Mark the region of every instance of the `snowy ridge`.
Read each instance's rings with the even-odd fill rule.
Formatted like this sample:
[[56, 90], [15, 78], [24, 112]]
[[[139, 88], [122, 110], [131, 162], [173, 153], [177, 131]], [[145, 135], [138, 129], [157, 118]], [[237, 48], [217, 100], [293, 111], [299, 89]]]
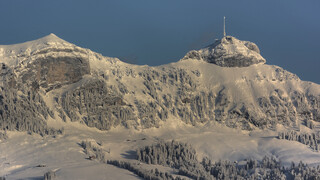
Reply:
[[[98, 162], [92, 159], [79, 144], [83, 141], [93, 142], [101, 151], [108, 160], [118, 160], [136, 163], [134, 151], [138, 148], [156, 143], [162, 139], [166, 141], [176, 140], [192, 144], [198, 153], [199, 163], [202, 157], [208, 157], [213, 160], [225, 159], [242, 162], [250, 158], [261, 160], [265, 155], [276, 158], [288, 166], [291, 161], [298, 162], [302, 160], [312, 165], [319, 165], [319, 153], [298, 142], [276, 139], [277, 131], [298, 130], [303, 133], [318, 134], [320, 125], [320, 85], [310, 82], [301, 81], [296, 75], [277, 66], [265, 64], [265, 60], [260, 54], [259, 48], [253, 43], [227, 36], [208, 47], [197, 51], [191, 51], [179, 62], [154, 67], [133, 65], [122, 62], [118, 58], [105, 57], [88, 49], [82, 48], [67, 42], [52, 34], [40, 39], [20, 44], [0, 46], [0, 128], [9, 132], [0, 131], [0, 155], [0, 175], [12, 179], [39, 179], [51, 169], [61, 179], [102, 179], [106, 177], [117, 179], [137, 179], [138, 177], [131, 172]], [[152, 165], [138, 162], [140, 168], [160, 170], [176, 176], [178, 170], [158, 165]], [[30, 135], [26, 136], [25, 132], [14, 131], [28, 131]]]
[[71, 48], [76, 46], [61, 39], [55, 35], [54, 34], [50, 34], [50, 35], [44, 37], [36, 40], [30, 41], [24, 43], [12, 45], [0, 45], [0, 52], [1, 62], [5, 63], [12, 66], [13, 65], [17, 65], [25, 58], [38, 53], [49, 48], [50, 47], [62, 47]]
[[55, 35], [52, 33], [49, 35], [36, 40], [30, 41], [24, 43], [11, 45], [0, 45], [0, 62], [15, 67], [20, 66], [24, 67], [24, 65], [32, 62], [37, 59], [44, 57], [61, 57], [65, 56], [80, 57], [92, 59], [104, 59], [104, 57], [100, 54], [92, 52], [91, 50], [79, 47], [62, 39]]
[[[15, 45], [1, 46], [3, 52], [11, 52], [11, 54], [2, 53], [2, 63], [14, 72], [4, 79], [10, 85], [19, 89], [30, 88], [37, 91], [48, 99], [52, 111], [65, 121], [82, 121], [89, 126], [104, 130], [121, 125], [133, 128], [143, 128], [158, 127], [169, 118], [180, 119], [184, 122], [192, 125], [213, 121], [218, 121], [231, 127], [240, 127], [244, 129], [265, 128], [270, 128], [279, 123], [288, 126], [299, 126], [301, 120], [311, 120], [320, 121], [320, 90], [319, 85], [313, 83], [301, 81], [297, 76], [279, 67], [265, 64], [265, 59], [259, 54], [260, 50], [253, 42], [242, 41], [230, 36], [226, 36], [212, 45], [204, 49], [189, 52], [182, 60], [171, 64], [154, 67], [133, 65], [122, 62], [116, 58], [105, 57], [88, 49], [78, 47], [61, 39], [51, 33], [50, 35], [37, 40]], [[18, 63], [10, 63], [14, 61]]]

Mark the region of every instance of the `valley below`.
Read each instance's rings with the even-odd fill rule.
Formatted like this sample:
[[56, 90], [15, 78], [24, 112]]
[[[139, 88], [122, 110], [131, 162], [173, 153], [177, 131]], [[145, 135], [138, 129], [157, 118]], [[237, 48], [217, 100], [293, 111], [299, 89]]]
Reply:
[[[113, 129], [107, 132], [98, 130], [94, 128], [85, 127], [78, 123], [69, 123], [63, 124], [66, 134], [54, 136], [42, 136], [35, 134], [31, 135], [24, 132], [8, 132], [9, 139], [0, 142], [0, 158], [1, 160], [0, 173], [8, 179], [42, 179], [44, 174], [49, 171], [54, 171], [57, 179], [140, 179], [140, 177], [130, 171], [106, 163], [107, 160], [116, 160], [137, 163], [141, 169], [158, 169], [165, 173], [171, 174], [175, 177], [180, 175], [178, 170], [167, 166], [138, 162], [136, 151], [140, 148], [145, 146], [154, 145], [162, 141], [169, 142], [173, 140], [180, 142], [187, 143], [193, 146], [197, 154], [197, 159], [201, 162], [204, 157], [209, 157], [213, 162], [224, 161], [236, 162], [242, 165], [246, 164], [246, 160], [252, 159], [261, 161], [265, 156], [269, 157], [273, 157], [280, 161], [286, 167], [290, 167], [292, 162], [298, 163], [302, 161], [312, 167], [319, 166], [320, 153], [301, 143], [285, 140], [281, 140], [277, 138], [277, 132], [268, 130], [244, 131], [240, 129], [233, 129], [217, 123], [195, 126], [176, 123], [176, 121], [167, 122], [163, 127], [143, 130], [129, 130], [121, 127]], [[104, 162], [94, 159], [89, 160], [89, 155], [85, 153], [81, 143], [83, 140], [89, 142], [102, 149], [104, 156]], [[187, 176], [179, 176], [182, 178], [189, 179]], [[62, 124], [50, 122], [58, 126]]]

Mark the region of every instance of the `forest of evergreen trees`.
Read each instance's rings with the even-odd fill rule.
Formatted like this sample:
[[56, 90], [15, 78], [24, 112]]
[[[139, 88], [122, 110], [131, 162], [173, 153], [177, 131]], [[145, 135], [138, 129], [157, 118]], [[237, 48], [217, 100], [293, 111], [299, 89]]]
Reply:
[[30, 133], [36, 133], [42, 136], [47, 135], [52, 135], [63, 134], [63, 129], [59, 130], [48, 127], [45, 120], [49, 116], [53, 117], [53, 112], [49, 110], [39, 93], [34, 92], [30, 89], [24, 89], [20, 91], [6, 87], [0, 87], [0, 130], [9, 130], [26, 131]]
[[178, 169], [181, 167], [186, 166], [196, 166], [197, 162], [197, 159], [195, 150], [189, 144], [177, 142], [173, 140], [169, 143], [161, 142], [155, 145], [147, 146], [143, 148], [137, 150], [137, 159], [140, 161], [150, 164], [156, 164], [165, 165]]
[[45, 173], [44, 176], [44, 180], [54, 180], [56, 177], [56, 175], [54, 171], [49, 171]]
[[88, 155], [88, 159], [92, 160], [96, 160], [104, 163], [106, 161], [105, 154], [106, 153], [102, 148], [98, 147], [100, 145], [94, 145], [93, 142], [89, 141], [82, 141], [80, 145], [84, 149], [84, 153]]
[[126, 169], [132, 172], [142, 178], [148, 180], [181, 180], [183, 179], [178, 176], [174, 177], [166, 172], [165, 173], [158, 170], [157, 168], [149, 170], [143, 169], [137, 164], [124, 161], [114, 160], [108, 160], [107, 163], [118, 167], [121, 168]]
[[281, 139], [283, 139], [291, 141], [297, 141], [303, 144], [310, 146], [311, 149], [318, 152], [320, 147], [319, 148], [320, 138], [314, 133], [310, 134], [306, 133], [299, 133], [296, 131], [290, 131], [286, 132], [281, 132], [278, 134], [278, 138]]
[[7, 133], [6, 131], [1, 132], [0, 130], [0, 142], [2, 140], [6, 140], [8, 138]]
[[147, 170], [142, 168], [142, 166], [137, 163], [115, 160], [108, 160], [107, 163], [130, 171], [145, 179], [155, 180], [162, 179], [184, 179], [181, 177], [186, 177], [199, 180], [230, 179], [238, 180], [253, 179], [271, 179], [278, 180], [276, 179], [291, 180], [315, 180], [320, 179], [320, 166], [315, 167], [311, 167], [301, 161], [296, 165], [293, 161], [290, 167], [281, 166], [281, 162], [273, 157], [268, 157], [266, 156], [261, 160], [248, 159], [241, 163], [228, 161], [221, 161], [214, 162], [205, 156], [200, 163], [196, 156], [196, 151], [188, 144], [175, 141], [170, 142], [161, 142], [155, 145], [146, 146], [137, 150], [137, 160], [147, 164], [161, 165], [171, 167], [177, 170], [177, 174], [170, 174], [161, 172], [157, 169]]
[[293, 164], [289, 167], [285, 167], [281, 165], [281, 162], [272, 157], [265, 157], [260, 161], [250, 159], [246, 161], [245, 165], [241, 165], [237, 162], [221, 161], [214, 162], [207, 158], [203, 158], [202, 162], [197, 161], [195, 150], [188, 144], [187, 144], [174, 141], [165, 143], [163, 142], [153, 145], [144, 147], [137, 150], [137, 160], [149, 164], [159, 164], [179, 169], [179, 174], [194, 179], [267, 179], [320, 179], [320, 167], [310, 167], [302, 162], [297, 165]]

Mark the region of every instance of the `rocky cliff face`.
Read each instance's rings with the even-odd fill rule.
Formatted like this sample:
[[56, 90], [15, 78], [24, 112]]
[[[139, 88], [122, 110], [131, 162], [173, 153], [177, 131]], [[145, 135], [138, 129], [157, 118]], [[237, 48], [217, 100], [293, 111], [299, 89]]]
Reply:
[[65, 84], [70, 84], [79, 81], [83, 75], [90, 74], [90, 66], [87, 53], [86, 51], [59, 38], [52, 34], [33, 42], [32, 41], [16, 45], [0, 46], [0, 56], [3, 62], [4, 66], [12, 67], [13, 69], [19, 77], [17, 80], [19, 84], [31, 86], [35, 89], [44, 88], [48, 91]]
[[196, 59], [205, 61], [211, 63], [215, 64], [222, 67], [246, 67], [255, 64], [260, 64], [260, 63], [264, 64], [266, 61], [260, 54], [260, 50], [256, 44], [248, 41], [241, 41], [231, 36], [226, 36], [206, 48], [196, 51], [194, 50], [189, 52], [183, 59]]
[[38, 58], [33, 62], [27, 65], [26, 70], [20, 74], [21, 78], [21, 83], [31, 85], [34, 89], [38, 89], [40, 87], [44, 88], [49, 91], [57, 87], [61, 87], [61, 85], [74, 83], [82, 79], [82, 76], [90, 73], [90, 68], [88, 60], [80, 57], [74, 57], [65, 56], [61, 57], [52, 57]]
[[[320, 86], [316, 84], [302, 81], [295, 75], [276, 66], [265, 65], [265, 60], [259, 53], [259, 49], [253, 42], [241, 41], [229, 36], [223, 38], [207, 48], [190, 52], [179, 62], [156, 67], [140, 66], [126, 64], [115, 58], [104, 57], [87, 49], [81, 48], [62, 40], [54, 35], [50, 35], [44, 38], [22, 44], [7, 46], [0, 46], [1, 77], [0, 82], [1, 87], [0, 96], [0, 124], [2, 129], [14, 129], [23, 130], [20, 126], [45, 127], [48, 115], [54, 119], [66, 121], [79, 121], [89, 126], [104, 130], [119, 126], [124, 126], [130, 128], [142, 128], [159, 127], [165, 121], [172, 119], [194, 125], [214, 121], [219, 122], [231, 127], [240, 127], [244, 129], [263, 128], [273, 128], [278, 124], [297, 127], [305, 120], [320, 121]], [[12, 125], [8, 126], [9, 121]]]

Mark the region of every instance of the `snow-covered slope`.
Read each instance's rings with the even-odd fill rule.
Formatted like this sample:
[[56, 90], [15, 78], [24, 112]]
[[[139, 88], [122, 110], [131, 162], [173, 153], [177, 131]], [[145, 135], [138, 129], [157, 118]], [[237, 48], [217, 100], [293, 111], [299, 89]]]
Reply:
[[[91, 127], [96, 127], [103, 130], [120, 125], [128, 127], [141, 128], [159, 127], [161, 123], [171, 118], [180, 119], [185, 123], [194, 124], [212, 121], [218, 121], [231, 127], [240, 127], [244, 129], [275, 127], [278, 123], [293, 127], [299, 126], [299, 120], [309, 120], [320, 121], [320, 86], [314, 83], [301, 81], [297, 76], [276, 66], [264, 64], [265, 60], [260, 56], [258, 47], [253, 43], [239, 40], [230, 36], [224, 37], [213, 45], [199, 51], [192, 51], [181, 60], [175, 63], [154, 67], [127, 64], [116, 58], [104, 57], [87, 49], [78, 47], [61, 39], [52, 34], [37, 40], [15, 45], [0, 46], [0, 61], [2, 65], [2, 84], [5, 89], [9, 87], [13, 91], [21, 91], [20, 96], [30, 91], [41, 96], [50, 113], [51, 118], [83, 122]], [[33, 110], [37, 113], [47, 116], [43, 111]], [[189, 56], [195, 52], [202, 56]], [[8, 116], [14, 116], [14, 111]]]
[[74, 56], [78, 57], [83, 56], [87, 57], [88, 50], [81, 48], [62, 39], [53, 34], [49, 35], [36, 40], [30, 41], [24, 43], [11, 45], [0, 45], [0, 52], [1, 62], [5, 63], [10, 66], [16, 66], [29, 63], [32, 61], [37, 59], [41, 57], [47, 57], [70, 56]]
[[[274, 157], [281, 161], [283, 165], [290, 166], [291, 162], [298, 164], [301, 160], [311, 166], [315, 166], [319, 165], [320, 153], [312, 151], [308, 146], [292, 141], [281, 140], [274, 138], [277, 132], [267, 131], [254, 131], [250, 133], [234, 129], [228, 128], [220, 124], [215, 123], [204, 126], [194, 126], [183, 124], [178, 125], [174, 122], [166, 122], [165, 126], [158, 128], [150, 128], [142, 131], [130, 130], [124, 128], [118, 127], [107, 132], [99, 131], [93, 128], [89, 128], [77, 123], [67, 123], [63, 125], [65, 128], [65, 134], [56, 136], [48, 136], [42, 137], [36, 134], [28, 135], [24, 132], [8, 132], [9, 139], [0, 141], [0, 177], [5, 177], [8, 179], [41, 179], [45, 173], [50, 170], [54, 171], [58, 179], [134, 179], [141, 179], [131, 172], [109, 165], [95, 161], [88, 160], [87, 156], [80, 145], [81, 141], [85, 141], [98, 142], [104, 153], [107, 159], [135, 162], [133, 153], [137, 148], [157, 143], [161, 140], [168, 141], [174, 139], [177, 141], [190, 143], [194, 146], [198, 154], [199, 162], [203, 157], [207, 156], [215, 162], [222, 160], [226, 160], [242, 162], [246, 159], [256, 159], [260, 161], [264, 156]], [[153, 169], [157, 168], [162, 171], [166, 171], [175, 175], [177, 172], [167, 167], [140, 163], [144, 168]], [[57, 123], [53, 121], [50, 123]]]
[[[286, 154], [294, 154], [299, 150], [309, 148], [299, 144], [287, 144], [279, 149], [275, 148], [285, 140], [274, 140], [274, 131], [268, 137], [273, 140], [264, 139], [258, 135], [250, 136], [238, 129], [260, 131], [259, 129], [276, 130], [296, 129], [306, 132], [317, 132], [320, 119], [320, 85], [310, 82], [301, 81], [297, 76], [277, 66], [265, 64], [266, 60], [260, 54], [259, 48], [252, 42], [244, 41], [228, 36], [203, 49], [190, 51], [183, 59], [177, 62], [155, 67], [133, 65], [125, 63], [116, 58], [106, 57], [87, 49], [76, 46], [52, 34], [37, 40], [15, 45], [0, 45], [0, 128], [4, 130], [15, 130], [60, 137], [70, 152], [78, 152], [65, 167], [72, 167], [78, 170], [84, 167], [77, 163], [84, 155], [80, 153], [76, 143], [80, 143], [79, 134], [99, 139], [100, 130], [111, 130], [103, 138], [112, 137], [109, 145], [119, 146], [119, 152], [111, 158], [122, 158], [121, 154], [145, 143], [141, 141], [123, 147], [119, 145], [125, 137], [118, 141], [117, 137], [112, 135], [112, 130], [122, 129], [119, 133], [132, 132], [137, 139], [143, 134], [152, 139], [149, 143], [156, 142], [158, 136], [166, 140], [174, 138], [194, 144], [198, 152], [214, 159], [225, 158], [232, 160], [239, 160], [250, 155], [255, 158], [261, 158], [264, 153], [274, 155], [288, 164], [290, 160], [298, 161], [302, 158], [286, 157]], [[29, 158], [16, 162], [11, 165], [2, 164], [3, 174], [13, 173], [17, 179], [29, 173], [31, 165], [37, 163]], [[54, 147], [47, 144], [47, 140], [32, 136], [27, 140], [21, 139], [23, 135], [9, 134], [13, 140], [34, 152], [44, 148], [49, 149]], [[310, 150], [300, 156], [310, 163], [319, 163], [311, 159], [319, 156]], [[49, 164], [54, 160], [45, 158], [49, 153], [44, 153], [40, 159], [46, 162], [50, 168], [57, 168], [57, 163]], [[221, 127], [232, 134], [228, 141], [222, 135], [211, 131], [218, 131]], [[15, 161], [14, 155], [2, 151], [1, 158]], [[215, 150], [209, 143], [225, 142], [222, 149]], [[13, 141], [0, 145], [3, 149], [8, 143], [8, 152], [15, 148]], [[58, 171], [61, 177], [68, 177], [72, 169]], [[246, 141], [246, 146], [253, 146], [247, 149], [235, 142]], [[210, 124], [203, 134], [193, 133], [201, 130]], [[306, 126], [310, 123], [316, 125], [314, 130]], [[15, 152], [20, 158], [26, 155], [22, 152]], [[36, 138], [35, 142], [29, 146], [23, 144], [32, 141]], [[225, 125], [238, 130], [234, 131], [224, 127]], [[59, 158], [55, 162], [66, 157], [56, 154]], [[78, 128], [65, 128], [77, 124]], [[58, 143], [57, 139], [51, 140], [53, 144]], [[212, 137], [218, 137], [222, 138], [212, 141]], [[290, 149], [291, 147], [299, 149], [296, 151]], [[230, 149], [231, 144], [237, 146]], [[168, 132], [177, 129], [175, 133]], [[228, 153], [234, 154], [228, 158]], [[90, 166], [94, 164], [83, 162]], [[42, 168], [38, 173], [44, 173]], [[83, 126], [98, 128], [91, 129]], [[237, 133], [241, 134], [237, 140]], [[261, 148], [261, 144], [267, 144]], [[207, 134], [211, 137], [206, 139]]]

